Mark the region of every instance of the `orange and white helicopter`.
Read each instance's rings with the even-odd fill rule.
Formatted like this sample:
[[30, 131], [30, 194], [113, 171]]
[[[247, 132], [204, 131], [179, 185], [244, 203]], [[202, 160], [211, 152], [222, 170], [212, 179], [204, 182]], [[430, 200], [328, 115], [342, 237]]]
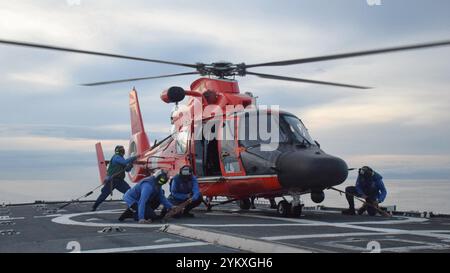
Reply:
[[[309, 193], [313, 202], [320, 203], [325, 199], [324, 190], [342, 183], [346, 180], [349, 170], [344, 160], [326, 153], [310, 135], [301, 120], [293, 114], [277, 109], [257, 107], [253, 94], [241, 92], [235, 77], [251, 75], [260, 78], [361, 89], [368, 89], [368, 87], [266, 74], [249, 71], [249, 68], [292, 65], [387, 53], [450, 45], [450, 41], [445, 41], [387, 48], [308, 58], [254, 64], [219, 62], [208, 64], [201, 63], [189, 64], [53, 46], [5, 40], [0, 40], [0, 44], [20, 46], [141, 61], [186, 67], [196, 71], [176, 74], [90, 83], [84, 86], [91, 86], [179, 76], [196, 75], [204, 76], [191, 83], [189, 91], [179, 87], [172, 87], [162, 92], [161, 99], [166, 103], [175, 103], [176, 107], [171, 116], [172, 126], [172, 134], [161, 141], [151, 144], [145, 131], [136, 89], [130, 92], [131, 138], [129, 148], [129, 155], [139, 154], [139, 158], [130, 174], [130, 178], [134, 183], [149, 175], [157, 168], [166, 169], [170, 175], [175, 175], [183, 165], [191, 165], [195, 174], [198, 178], [201, 192], [207, 199], [206, 205], [211, 209], [213, 197], [224, 196], [230, 198], [227, 202], [239, 200], [241, 209], [249, 209], [252, 197], [269, 198], [282, 197], [289, 195], [293, 197], [290, 203], [284, 198], [278, 203], [277, 210], [281, 216], [299, 216], [301, 212], [300, 195]], [[105, 180], [107, 163], [104, 158], [101, 144], [97, 143], [96, 147], [101, 180]], [[178, 108], [178, 103], [182, 101], [188, 96], [186, 105]]]

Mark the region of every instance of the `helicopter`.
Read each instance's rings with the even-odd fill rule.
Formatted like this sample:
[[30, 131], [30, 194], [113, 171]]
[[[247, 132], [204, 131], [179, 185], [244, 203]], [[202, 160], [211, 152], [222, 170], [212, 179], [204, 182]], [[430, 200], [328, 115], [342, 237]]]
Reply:
[[[236, 77], [252, 76], [267, 79], [359, 89], [371, 89], [365, 86], [314, 80], [254, 72], [247, 69], [261, 67], [272, 67], [294, 65], [436, 47], [450, 45], [450, 40], [314, 57], [252, 64], [240, 63], [236, 64], [224, 61], [211, 63], [184, 63], [115, 54], [24, 42], [0, 39], [1, 44], [100, 56], [184, 67], [195, 70], [182, 73], [87, 83], [82, 86], [93, 86], [183, 76], [202, 76], [191, 83], [189, 91], [174, 85], [160, 94], [161, 101], [175, 106], [170, 118], [172, 133], [162, 140], [151, 143], [145, 130], [137, 93], [134, 88], [129, 94], [129, 100], [131, 127], [131, 136], [128, 152], [129, 156], [138, 155], [139, 157], [128, 177], [135, 183], [148, 176], [156, 169], [164, 169], [172, 176], [177, 174], [181, 166], [190, 165], [198, 180], [200, 191], [205, 198], [204, 202], [209, 211], [214, 205], [237, 201], [242, 210], [250, 210], [252, 198], [264, 198], [271, 199], [282, 196], [276, 207], [278, 215], [285, 217], [299, 217], [302, 212], [301, 195], [309, 194], [313, 202], [320, 203], [325, 199], [324, 191], [342, 183], [347, 179], [350, 170], [343, 159], [326, 153], [317, 141], [312, 138], [302, 120], [293, 114], [279, 109], [269, 109], [258, 106], [254, 94], [241, 92]], [[101, 143], [97, 143], [96, 148], [100, 180], [104, 181], [108, 162], [104, 157]], [[217, 196], [228, 197], [227, 201], [212, 205], [212, 200]], [[261, 131], [262, 126], [271, 134], [267, 139]], [[186, 104], [182, 107], [178, 104], [186, 99]], [[288, 201], [284, 196], [292, 196], [292, 201]]]

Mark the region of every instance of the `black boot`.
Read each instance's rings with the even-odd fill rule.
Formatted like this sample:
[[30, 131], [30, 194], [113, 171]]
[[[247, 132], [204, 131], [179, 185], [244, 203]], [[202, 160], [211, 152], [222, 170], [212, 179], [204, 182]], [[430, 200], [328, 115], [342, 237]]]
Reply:
[[350, 209], [343, 210], [342, 213], [344, 215], [356, 215], [355, 210], [354, 208], [348, 208]]
[[363, 213], [367, 210], [367, 206], [365, 204], [359, 209], [358, 210], [358, 215], [360, 215], [365, 214]]
[[193, 218], [196, 216], [194, 214], [189, 212], [190, 211], [186, 211], [184, 212], [183, 212], [182, 216], [188, 218]]
[[130, 218], [134, 218], [134, 212], [129, 208], [127, 209], [126, 209], [118, 219], [118, 220], [122, 222], [123, 221], [126, 219]]

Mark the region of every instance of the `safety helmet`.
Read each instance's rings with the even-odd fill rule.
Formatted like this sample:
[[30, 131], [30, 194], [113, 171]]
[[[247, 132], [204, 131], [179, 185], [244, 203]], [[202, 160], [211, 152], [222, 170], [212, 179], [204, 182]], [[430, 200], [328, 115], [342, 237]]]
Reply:
[[122, 156], [125, 155], [125, 150], [124, 146], [120, 145], [117, 145], [115, 148], [115, 154], [122, 155]]
[[180, 168], [179, 174], [184, 177], [188, 177], [192, 176], [192, 168], [188, 165], [184, 165], [184, 166]]
[[365, 178], [369, 178], [373, 176], [374, 174], [374, 173], [373, 169], [367, 166], [363, 166], [363, 167], [359, 169], [359, 175], [363, 176]]
[[167, 183], [169, 179], [167, 171], [160, 169], [153, 174], [158, 184], [163, 185]]

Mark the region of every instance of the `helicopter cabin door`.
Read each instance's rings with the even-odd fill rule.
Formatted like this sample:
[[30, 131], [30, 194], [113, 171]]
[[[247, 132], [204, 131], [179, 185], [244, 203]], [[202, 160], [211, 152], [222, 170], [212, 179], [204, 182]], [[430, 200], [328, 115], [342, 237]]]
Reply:
[[192, 139], [193, 147], [191, 147], [192, 154], [194, 155], [194, 159], [193, 164], [195, 173], [197, 177], [212, 177], [221, 176], [221, 174], [218, 143], [216, 135], [216, 127], [219, 127], [220, 123], [219, 121], [216, 126], [213, 122], [214, 125], [210, 127], [206, 130], [204, 130], [205, 124], [201, 124], [196, 123], [194, 126], [194, 132], [192, 135]]
[[223, 177], [230, 176], [244, 176], [245, 172], [241, 160], [238, 147], [237, 134], [235, 133], [237, 129], [237, 117], [227, 117], [222, 124], [219, 129], [219, 136], [222, 136], [218, 142], [218, 146], [220, 163], [221, 172]]

